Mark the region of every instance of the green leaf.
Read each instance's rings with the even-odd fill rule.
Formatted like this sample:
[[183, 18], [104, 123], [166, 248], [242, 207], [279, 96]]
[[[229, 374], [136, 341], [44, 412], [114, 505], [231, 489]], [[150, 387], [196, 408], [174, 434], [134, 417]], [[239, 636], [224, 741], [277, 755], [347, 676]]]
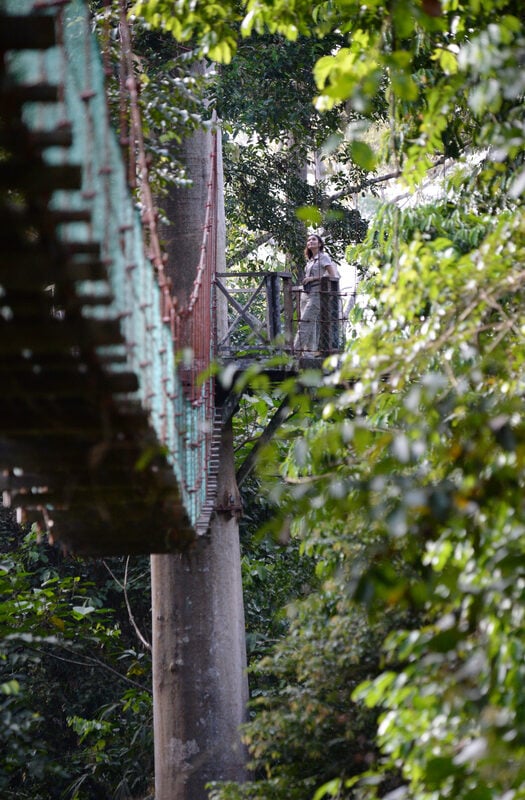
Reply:
[[92, 613], [96, 610], [94, 606], [90, 606], [73, 606], [72, 611], [75, 618], [80, 619]]
[[296, 215], [298, 219], [302, 221], [310, 224], [314, 226], [320, 225], [322, 221], [322, 215], [319, 209], [313, 206], [304, 206], [296, 209]]
[[457, 55], [448, 49], [439, 48], [433, 56], [438, 62], [441, 68], [446, 75], [455, 75], [458, 71], [458, 64]]
[[391, 687], [396, 678], [396, 673], [388, 671], [383, 673], [374, 680], [364, 681], [354, 690], [352, 697], [354, 701], [359, 700], [364, 701], [367, 706], [371, 708], [382, 704], [385, 694]]
[[339, 794], [343, 784], [342, 778], [335, 778], [318, 788], [313, 797], [313, 800], [320, 800], [328, 795], [333, 797]]
[[441, 631], [430, 639], [428, 642], [428, 646], [431, 651], [443, 653], [453, 650], [456, 646], [463, 638], [464, 634], [456, 628], [452, 628], [447, 630]]
[[353, 140], [350, 147], [353, 162], [367, 171], [373, 171], [376, 167], [376, 160], [373, 152], [370, 146], [365, 142], [358, 140]]
[[396, 70], [391, 70], [391, 85], [394, 92], [400, 99], [408, 101], [413, 101], [417, 99], [419, 93], [418, 86], [410, 74]]
[[209, 58], [221, 64], [230, 64], [235, 51], [235, 43], [225, 40], [224, 40], [208, 49], [208, 54]]
[[458, 767], [454, 765], [452, 757], [435, 757], [428, 760], [425, 767], [425, 778], [431, 788], [437, 788], [447, 780], [451, 775], [455, 775], [460, 771]]
[[0, 693], [7, 695], [17, 695], [20, 691], [20, 683], [15, 679], [0, 684]]

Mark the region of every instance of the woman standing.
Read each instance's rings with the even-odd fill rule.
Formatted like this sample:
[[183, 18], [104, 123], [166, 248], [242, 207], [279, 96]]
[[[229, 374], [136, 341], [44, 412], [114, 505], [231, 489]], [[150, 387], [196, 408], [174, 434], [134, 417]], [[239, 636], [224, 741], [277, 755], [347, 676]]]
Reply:
[[319, 345], [321, 303], [320, 298], [321, 278], [326, 276], [336, 279], [340, 278], [338, 272], [329, 255], [324, 252], [324, 243], [322, 238], [315, 233], [308, 237], [305, 250], [306, 264], [300, 303], [300, 324], [294, 342], [294, 349], [301, 353], [310, 355], [318, 351]]

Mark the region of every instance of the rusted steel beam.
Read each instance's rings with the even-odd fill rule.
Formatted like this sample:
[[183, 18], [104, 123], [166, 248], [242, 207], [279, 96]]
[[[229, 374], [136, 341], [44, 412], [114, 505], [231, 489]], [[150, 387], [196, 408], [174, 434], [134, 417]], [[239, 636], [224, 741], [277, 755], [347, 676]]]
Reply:
[[[132, 474], [139, 477], [154, 471], [160, 481], [164, 483], [163, 472], [167, 468], [159, 447], [159, 456], [152, 460], [146, 470], [135, 470], [136, 461], [145, 449], [155, 447], [155, 442], [149, 442], [147, 438], [148, 430], [142, 425], [136, 425], [137, 438], [133, 441], [127, 432], [116, 430], [113, 437], [105, 438], [99, 427], [96, 437], [83, 440], [79, 437], [73, 438], [59, 430], [53, 436], [47, 431], [41, 431], [39, 438], [30, 437], [17, 441], [8, 432], [0, 435], [0, 472], [13, 466], [26, 472], [45, 476], [52, 483], [58, 479], [61, 483], [69, 480], [89, 483], [94, 480], [103, 483], [114, 483], [119, 480], [118, 476], [125, 473]], [[72, 463], [76, 466], [73, 472], [71, 468]], [[120, 434], [123, 439], [116, 439]]]
[[[50, 284], [69, 282], [74, 283], [81, 281], [97, 281], [104, 280], [107, 276], [107, 269], [104, 263], [95, 259], [89, 259], [79, 262], [71, 262], [64, 254], [63, 258], [51, 256], [48, 252], [42, 249], [36, 250], [32, 253], [13, 250], [0, 252], [0, 282], [9, 290], [20, 290], [25, 288], [41, 289]], [[12, 265], [17, 265], [15, 270]]]
[[86, 261], [82, 263], [67, 264], [67, 271], [64, 277], [64, 267], [58, 268], [54, 262], [42, 260], [22, 257], [17, 261], [11, 262], [17, 265], [17, 270], [9, 269], [8, 254], [1, 254], [0, 259], [0, 284], [7, 285], [9, 289], [21, 289], [25, 287], [38, 288], [42, 289], [51, 284], [61, 283], [63, 288], [64, 282], [74, 283], [84, 281], [97, 281], [104, 280], [107, 274], [105, 265], [97, 261]]
[[[7, 291], [2, 299], [3, 308], [9, 307], [15, 315], [22, 317], [40, 317], [44, 314], [50, 315], [54, 313], [54, 309], [63, 309], [64, 304], [59, 297], [55, 298], [43, 296], [42, 293], [32, 292], [19, 291]], [[68, 311], [80, 309], [84, 307], [107, 307], [115, 301], [112, 294], [87, 294], [80, 296], [68, 296], [67, 301], [67, 307]], [[0, 372], [2, 369], [2, 364], [0, 364]]]
[[96, 241], [68, 241], [70, 240], [61, 242], [61, 247], [60, 249], [69, 255], [76, 256], [100, 256], [101, 250], [100, 242]]
[[323, 353], [328, 354], [338, 351], [340, 344], [340, 312], [339, 308], [340, 304], [339, 284], [338, 281], [328, 277], [321, 278], [320, 299], [320, 325], [319, 350]]
[[[216, 281], [216, 285], [226, 297], [229, 304], [237, 311], [237, 316], [230, 325], [226, 334], [224, 340], [228, 339], [239, 323], [243, 319], [249, 327], [265, 346], [269, 340], [261, 334], [261, 329], [264, 328], [264, 323], [256, 318], [249, 310], [257, 298], [262, 292], [265, 282], [264, 276], [259, 273], [260, 283], [255, 289], [245, 291], [251, 291], [251, 296], [247, 303], [243, 306], [232, 296], [224, 284], [220, 281]], [[266, 335], [269, 331], [265, 331]]]
[[58, 225], [66, 225], [71, 223], [82, 222], [89, 223], [91, 219], [91, 212], [87, 209], [50, 209], [44, 204], [31, 205], [26, 203], [18, 205], [0, 200], [0, 236], [6, 240], [18, 238], [19, 241], [26, 242], [31, 240], [29, 234], [35, 237], [35, 230], [52, 235]]
[[86, 208], [84, 209], [50, 209], [46, 208], [43, 217], [44, 221], [49, 219], [53, 225], [58, 225], [76, 222], [89, 222], [91, 219], [91, 211]]
[[5, 148], [12, 150], [15, 145], [16, 138], [21, 135], [25, 137], [26, 145], [30, 151], [42, 150], [48, 147], [58, 146], [59, 147], [70, 147], [73, 142], [72, 129], [70, 125], [63, 124], [55, 128], [47, 130], [40, 130], [32, 132], [28, 132], [25, 126], [21, 126], [11, 125], [10, 129], [4, 130], [0, 133], [0, 145]]
[[[0, 360], [0, 374], [11, 372], [24, 371], [41, 371], [49, 373], [56, 371], [68, 370], [73, 372], [77, 371], [81, 372], [87, 370], [89, 366], [85, 356], [83, 356], [79, 353], [68, 353], [64, 354], [57, 360], [55, 355], [42, 353], [37, 357], [26, 358], [18, 352], [15, 353], [8, 354]], [[102, 363], [101, 358], [98, 363]]]
[[31, 148], [41, 150], [51, 147], [71, 147], [73, 142], [72, 126], [63, 124], [55, 128], [47, 130], [43, 130], [30, 133], [28, 137], [28, 143]]
[[[53, 427], [51, 422], [46, 423], [38, 420], [28, 422], [28, 413], [32, 409], [24, 409], [25, 418], [21, 419], [19, 414], [2, 411], [2, 417], [0, 421], [0, 436], [9, 436], [12, 440], [16, 440], [20, 443], [27, 442], [37, 442], [45, 438], [50, 441], [50, 445], [56, 456], [61, 452], [53, 442], [53, 438], [60, 439], [65, 437], [79, 443], [91, 445], [101, 440], [101, 430], [100, 425], [84, 417], [84, 421], [80, 419], [71, 422], [63, 421]], [[72, 458], [74, 447], [68, 454], [68, 458]], [[16, 460], [10, 463], [18, 464]]]
[[[124, 514], [131, 517], [143, 510], [144, 497], [140, 496], [134, 501], [129, 492], [131, 485], [129, 472], [123, 474], [121, 482], [113, 485], [101, 484], [89, 484], [82, 486], [75, 484], [63, 486], [62, 491], [57, 487], [49, 492], [45, 486], [25, 490], [5, 490], [5, 494], [10, 498], [11, 505], [29, 509], [34, 509], [46, 504], [57, 508], [92, 508], [99, 502], [104, 504], [107, 510], [118, 510], [120, 515]], [[157, 501], [170, 493], [172, 502], [180, 500], [180, 496], [176, 485], [170, 488], [153, 485], [146, 490], [155, 491]]]
[[280, 314], [280, 276], [276, 273], [268, 273], [265, 278], [267, 307], [266, 309], [267, 325], [267, 329], [270, 340], [276, 339], [282, 333]]
[[283, 295], [284, 330], [285, 344], [288, 347], [292, 347], [294, 334], [293, 327], [294, 305], [292, 288], [292, 278], [291, 274], [282, 274], [281, 277], [282, 281]]
[[134, 438], [136, 448], [149, 447], [155, 448], [155, 441], [150, 438], [149, 417], [144, 411], [140, 414], [128, 414], [120, 411], [118, 400], [109, 395], [40, 397], [34, 400], [20, 393], [19, 397], [5, 396], [0, 403], [0, 457], [9, 453], [16, 456], [14, 441], [19, 440], [22, 461], [25, 453], [30, 456], [33, 450], [26, 451], [22, 442], [30, 440], [29, 448], [38, 445], [38, 451], [47, 464], [46, 454], [40, 444], [48, 443], [55, 453], [61, 449], [74, 455], [78, 448], [90, 447], [94, 441], [103, 446], [105, 455], [111, 452], [114, 457], [127, 453]]
[[[92, 469], [81, 470], [73, 476], [69, 482], [64, 477], [64, 469], [54, 472], [47, 470], [46, 474], [30, 472], [20, 474], [4, 473], [0, 472], [0, 491], [7, 491], [14, 497], [32, 490], [35, 495], [46, 492], [49, 496], [53, 491], [62, 502], [65, 491], [70, 494], [73, 490], [80, 496], [88, 496], [92, 490], [106, 490], [110, 494], [121, 491], [130, 485], [130, 470], [120, 466], [113, 469], [106, 467], [98, 472]], [[169, 468], [155, 470], [155, 480], [159, 487], [168, 490], [178, 490], [178, 483], [173, 472]]]
[[229, 279], [238, 277], [247, 278], [256, 278], [260, 280], [263, 279], [265, 274], [268, 274], [268, 272], [254, 271], [242, 272], [231, 272], [215, 273], [215, 277], [220, 279], [225, 278]]

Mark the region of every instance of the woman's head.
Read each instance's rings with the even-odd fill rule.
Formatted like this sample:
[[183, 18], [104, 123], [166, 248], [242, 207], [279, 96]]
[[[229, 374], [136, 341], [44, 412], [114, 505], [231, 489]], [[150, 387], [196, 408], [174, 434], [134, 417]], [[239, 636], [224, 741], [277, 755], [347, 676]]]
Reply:
[[319, 235], [315, 234], [310, 234], [307, 239], [305, 251], [305, 256], [308, 260], [315, 256], [319, 252], [324, 250], [324, 241]]

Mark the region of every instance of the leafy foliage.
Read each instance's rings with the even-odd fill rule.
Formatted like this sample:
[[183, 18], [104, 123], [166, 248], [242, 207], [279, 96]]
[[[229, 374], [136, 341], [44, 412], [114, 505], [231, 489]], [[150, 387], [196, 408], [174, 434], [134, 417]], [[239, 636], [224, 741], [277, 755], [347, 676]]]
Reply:
[[[314, 74], [319, 94], [315, 103], [320, 111], [342, 104], [368, 118], [387, 106], [392, 124], [389, 139], [390, 154], [405, 162], [405, 174], [415, 184], [429, 167], [436, 152], [457, 157], [475, 137], [493, 145], [501, 139], [500, 161], [520, 151], [520, 101], [523, 91], [523, 77], [520, 65], [523, 43], [518, 3], [508, 0], [495, 0], [482, 6], [475, 0], [418, 3], [413, 0], [397, 0], [390, 4], [375, 2], [365, 4], [352, 0], [331, 3], [319, 2], [252, 2], [211, 4], [206, 1], [172, 4], [166, 0], [138, 0], [133, 9], [140, 14], [150, 23], [168, 29], [180, 42], [195, 39], [204, 54], [227, 65], [237, 47], [237, 25], [243, 37], [268, 32], [295, 42], [301, 37], [346, 37], [347, 45], [327, 52], [315, 63]], [[356, 136], [358, 163], [371, 167], [369, 147]], [[483, 118], [487, 111], [493, 116], [491, 122]], [[519, 136], [514, 143], [512, 130]]]
[[[310, 409], [305, 389], [289, 398], [298, 409], [264, 457], [269, 475], [280, 462], [285, 485], [273, 478], [269, 494], [282, 510], [276, 525], [292, 515], [303, 549], [315, 558], [323, 589], [289, 611], [293, 617], [288, 635], [256, 669], [276, 684], [245, 732], [256, 772], [252, 783], [215, 789], [214, 798], [303, 797], [307, 794], [376, 798], [395, 788], [395, 797], [424, 798], [522, 797], [524, 789], [523, 758], [523, 578], [523, 366], [524, 216], [518, 207], [484, 220], [466, 206], [463, 213], [480, 226], [469, 250], [467, 230], [452, 240], [443, 236], [388, 239], [375, 251], [382, 267], [375, 272], [375, 318], [368, 330], [361, 324], [359, 337], [327, 378], [317, 375], [317, 393], [325, 396]], [[360, 702], [379, 714], [376, 740], [373, 735], [373, 718], [361, 717]], [[358, 729], [360, 746], [352, 752], [347, 736]], [[287, 441], [289, 457], [283, 460], [282, 447]], [[337, 728], [341, 714], [349, 725]]]
[[[304, 261], [304, 223], [298, 218], [297, 209], [302, 207], [317, 209], [325, 205], [322, 183], [311, 186], [301, 177], [298, 165], [296, 170], [290, 169], [290, 163], [295, 158], [293, 149], [272, 152], [267, 143], [252, 143], [239, 148], [234, 146], [225, 148], [228, 155], [225, 165], [225, 174], [228, 184], [226, 196], [226, 212], [234, 224], [234, 230], [271, 231], [273, 243], [291, 256], [291, 267], [298, 273], [302, 269]], [[319, 217], [323, 221], [326, 240], [331, 252], [341, 255], [349, 241], [360, 241], [366, 232], [366, 224], [357, 210], [347, 208], [343, 203], [332, 200], [323, 214], [319, 211]], [[230, 245], [233, 252], [238, 243], [234, 232], [230, 239]]]
[[[325, 151], [325, 143], [330, 140], [332, 148], [338, 146], [338, 162], [343, 163], [342, 130], [345, 124], [338, 109], [321, 115], [310, 102], [315, 89], [312, 69], [317, 57], [340, 45], [341, 37], [336, 33], [322, 41], [303, 36], [292, 42], [274, 35], [241, 41], [233, 61], [220, 69], [213, 92], [218, 112], [228, 136], [225, 148], [225, 171], [227, 214], [229, 223], [231, 251], [236, 252], [235, 231], [246, 229], [260, 233], [269, 232], [274, 243], [298, 264], [303, 262], [305, 224], [298, 218], [297, 209], [305, 207], [316, 211], [332, 250], [341, 254], [347, 241], [360, 241], [366, 227], [357, 211], [331, 196], [335, 186], [343, 193], [346, 184], [360, 182], [363, 173], [350, 159], [340, 186], [332, 172], [312, 183], [307, 180], [306, 169], [314, 170], [314, 153], [322, 163], [329, 162], [331, 147]], [[253, 96], [252, 87], [258, 86], [257, 94]]]
[[[240, 523], [240, 533], [242, 564], [242, 575], [248, 659], [251, 664], [268, 653], [270, 649], [288, 630], [289, 622], [282, 608], [289, 602], [308, 594], [317, 583], [312, 559], [300, 550], [298, 540], [290, 539], [288, 525], [283, 526], [279, 540], [264, 534], [264, 530], [273, 520], [274, 508], [262, 492], [259, 478], [251, 474], [241, 485], [243, 513]], [[266, 375], [254, 376], [251, 382], [251, 391], [244, 393], [240, 399], [240, 407], [234, 418], [236, 449], [235, 458], [239, 469], [277, 410], [278, 398], [272, 396]], [[250, 681], [250, 695], [254, 697], [268, 693], [265, 676], [254, 676]]]
[[[3, 756], [0, 783], [2, 798], [74, 798], [80, 800], [135, 794], [146, 790], [152, 774], [151, 699], [147, 679], [150, 673], [149, 655], [135, 646], [134, 634], [130, 631], [121, 591], [102, 564], [89, 564], [61, 557], [56, 549], [38, 543], [34, 533], [20, 533], [6, 512], [2, 512], [2, 556], [0, 568], [0, 738]], [[144, 593], [143, 565], [133, 568], [129, 591], [138, 613]], [[122, 604], [120, 613], [110, 611], [106, 603]], [[120, 565], [114, 562], [111, 569], [120, 571]]]
[[[341, 198], [349, 184], [359, 182], [363, 174], [362, 168], [351, 160], [351, 148], [344, 145], [344, 130], [348, 122], [347, 116], [338, 109], [320, 115], [310, 101], [315, 90], [313, 67], [317, 59], [342, 43], [340, 32], [334, 31], [321, 40], [302, 35], [290, 40], [274, 30], [257, 40], [242, 38], [232, 60], [212, 56], [223, 62], [210, 89], [210, 101], [216, 107], [225, 135], [224, 160], [230, 257], [237, 258], [250, 235], [256, 241], [265, 234], [277, 249], [289, 256], [292, 264], [301, 264], [306, 226], [297, 216], [297, 208], [306, 207], [319, 217], [333, 252], [341, 256], [347, 241], [359, 241], [367, 228], [358, 212], [347, 203], [331, 196], [336, 188]], [[167, 5], [155, 3], [149, 10], [147, 3], [134, 6], [150, 24], [171, 32], [180, 41], [191, 41], [196, 50], [210, 56], [202, 37], [208, 14], [214, 15], [217, 9], [193, 4], [191, 17], [185, 17], [182, 30], [178, 22], [185, 9], [168, 9]], [[329, 167], [326, 178], [317, 177], [313, 186], [307, 180], [307, 167], [312, 173], [314, 152], [319, 162], [329, 165], [334, 148], [338, 148], [338, 161], [347, 160], [347, 171], [336, 176]], [[227, 20], [228, 7], [220, 9], [221, 18], [238, 37], [238, 12]], [[221, 36], [221, 25], [210, 30], [210, 37]], [[190, 36], [193, 25], [195, 37]]]
[[[315, 53], [316, 120], [310, 141], [318, 143], [324, 124], [317, 111], [349, 113], [353, 122], [388, 116], [388, 136], [375, 152], [361, 133], [367, 126], [349, 128], [349, 156], [355, 170], [371, 171], [388, 158], [416, 190], [438, 160], [448, 159], [436, 202], [404, 211], [389, 206], [376, 219], [363, 246], [357, 245], [349, 254], [368, 276], [368, 313], [357, 307], [352, 318], [354, 337], [342, 358], [330, 360], [323, 372], [304, 372], [289, 396], [292, 415], [261, 461], [271, 506], [261, 509], [280, 534], [292, 518], [294, 545], [283, 563], [268, 544], [244, 558], [253, 653], [264, 657], [255, 668], [254, 713], [245, 733], [255, 774], [246, 785], [213, 788], [214, 798], [338, 797], [358, 800], [387, 796], [417, 800], [518, 800], [524, 797], [523, 578], [525, 429], [523, 423], [525, 217], [521, 197], [525, 188], [522, 61], [525, 48], [519, 3], [503, 0], [394, 0], [394, 2], [274, 3], [140, 2], [134, 8], [238, 73], [232, 58], [241, 37], [254, 32], [297, 44], [269, 56], [263, 75], [291, 53], [302, 38], [323, 46], [337, 37], [341, 46]], [[54, 582], [16, 564], [4, 568], [6, 602], [23, 604], [17, 611], [15, 640], [4, 629], [2, 691], [6, 712], [3, 725], [13, 734], [5, 795], [21, 777], [22, 791], [44, 797], [51, 773], [61, 789], [68, 781], [79, 797], [102, 796], [114, 786], [114, 768], [124, 750], [108, 749], [109, 732], [123, 729], [109, 709], [142, 714], [148, 708], [145, 693], [116, 698], [90, 683], [83, 708], [68, 683], [69, 672], [58, 681], [48, 658], [59, 642], [77, 646], [75, 632], [81, 629], [112, 669], [118, 666], [117, 633], [84, 583]], [[276, 202], [275, 221], [257, 225], [248, 204], [277, 172], [260, 168], [268, 141], [255, 141], [232, 179], [247, 186], [240, 195], [246, 216], [257, 230], [283, 223], [292, 232], [292, 216]], [[254, 115], [265, 136], [280, 139], [291, 119], [296, 137], [306, 126], [301, 112], [286, 116], [283, 104], [272, 129], [262, 102]], [[293, 169], [271, 184], [275, 198], [322, 207], [302, 183], [291, 189]], [[66, 692], [69, 728], [52, 715], [48, 685]], [[71, 773], [54, 748], [55, 739], [77, 754]], [[287, 619], [274, 613], [274, 604], [292, 599]], [[128, 732], [125, 748], [139, 742], [141, 726]], [[53, 734], [30, 741], [33, 729], [41, 724]], [[78, 736], [87, 747], [80, 754], [65, 736]], [[229, 88], [232, 109], [241, 109], [234, 85]], [[141, 670], [140, 658], [127, 652], [133, 670]], [[29, 697], [27, 670], [37, 678]], [[72, 786], [73, 774], [90, 776]], [[271, 639], [287, 633], [270, 652]]]
[[[291, 517], [303, 551], [313, 557], [322, 587], [305, 601], [292, 604], [290, 632], [257, 667], [272, 689], [260, 699], [261, 711], [245, 729], [255, 778], [244, 786], [215, 787], [214, 798], [352, 797], [433, 798], [516, 798], [525, 797], [523, 707], [523, 452], [523, 308], [525, 221], [523, 210], [523, 30], [518, 7], [513, 2], [364, 4], [336, 3], [313, 7], [310, 32], [319, 35], [338, 27], [347, 37], [346, 46], [322, 58], [315, 67], [319, 110], [345, 103], [369, 118], [382, 97], [390, 106], [390, 134], [384, 154], [402, 166], [406, 185], [417, 188], [438, 159], [455, 157], [435, 187], [437, 201], [406, 210], [388, 207], [375, 219], [365, 243], [348, 252], [368, 276], [368, 309], [354, 311], [352, 344], [344, 355], [327, 363], [328, 374], [304, 374], [288, 400], [295, 412], [263, 459], [268, 495], [275, 504], [276, 531]], [[246, 8], [245, 29], [278, 30], [294, 40], [307, 20], [300, 2], [285, 12], [279, 3]], [[356, 161], [372, 165], [371, 153], [354, 139]], [[355, 752], [349, 745], [349, 730], [364, 736]], [[360, 640], [355, 624], [367, 615], [366, 634]], [[370, 644], [377, 659], [367, 661]], [[339, 726], [341, 713], [352, 722]]]
[[[225, 119], [233, 134], [253, 135], [255, 131], [262, 140], [287, 145], [292, 137], [304, 154], [308, 149], [321, 146], [328, 137], [339, 128], [340, 121], [338, 112], [322, 114], [312, 107], [311, 98], [316, 90], [312, 70], [317, 59], [331, 49], [341, 45], [341, 35], [336, 33], [324, 41], [303, 37], [292, 42], [274, 35], [244, 39], [239, 44], [235, 57], [229, 65], [220, 67], [214, 90], [214, 97], [220, 118]], [[247, 103], [247, 96], [257, 85], [257, 96]]]
[[[361, 378], [346, 398], [358, 414], [352, 439], [366, 449], [367, 461], [355, 505], [373, 508], [373, 520], [381, 534], [379, 566], [361, 573], [354, 595], [372, 605], [399, 602], [424, 607], [431, 618], [417, 633], [400, 631], [385, 641], [386, 662], [404, 666], [361, 688], [354, 696], [384, 709], [378, 732], [387, 767], [402, 764], [408, 797], [444, 797], [497, 796], [508, 790], [520, 797], [523, 790], [523, 771], [507, 767], [509, 760], [522, 763], [521, 692], [512, 677], [510, 690], [506, 677], [521, 672], [513, 644], [522, 638], [522, 594], [519, 577], [523, 550], [522, 521], [522, 360], [521, 355], [523, 292], [523, 213], [502, 214], [488, 226], [481, 245], [462, 256], [450, 240], [436, 239], [430, 246], [414, 240], [400, 249], [395, 282], [382, 286], [375, 330], [354, 344], [353, 359]], [[404, 558], [424, 576], [413, 583], [387, 569], [390, 560], [401, 549]], [[376, 364], [363, 371], [361, 358], [384, 329]], [[390, 310], [388, 343], [385, 339], [384, 309]], [[369, 421], [381, 422], [381, 430], [373, 432]], [[425, 309], [425, 315], [407, 313], [407, 309]], [[378, 384], [379, 374], [388, 374], [388, 380]]]
[[[206, 99], [210, 82], [202, 70], [196, 69], [199, 59], [190, 49], [178, 46], [171, 36], [150, 30], [142, 18], [136, 17], [132, 25], [132, 61], [139, 94], [139, 104], [145, 147], [148, 158], [150, 183], [159, 204], [172, 186], [187, 186], [186, 166], [180, 158], [180, 143], [194, 131], [209, 122]], [[120, 136], [126, 154], [130, 124], [129, 88], [122, 84], [123, 54], [120, 26], [121, 2], [114, 0], [104, 5], [98, 0], [91, 0], [90, 5], [99, 42], [107, 67], [107, 94], [113, 123]]]

